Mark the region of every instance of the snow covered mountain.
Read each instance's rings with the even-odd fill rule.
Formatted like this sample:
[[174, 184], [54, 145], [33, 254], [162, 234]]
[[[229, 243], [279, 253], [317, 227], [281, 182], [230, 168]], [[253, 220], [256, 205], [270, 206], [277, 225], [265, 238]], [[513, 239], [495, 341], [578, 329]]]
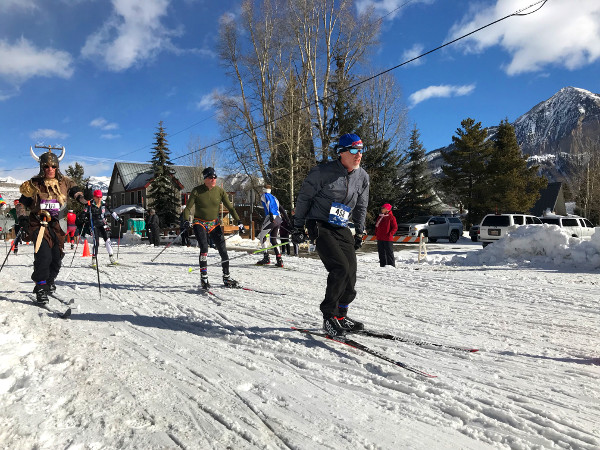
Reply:
[[[584, 89], [573, 87], [565, 87], [550, 98], [538, 104], [513, 122], [517, 139], [523, 153], [531, 156], [530, 163], [540, 165], [543, 174], [548, 177], [550, 181], [563, 181], [567, 176], [566, 170], [567, 160], [572, 156], [588, 152], [597, 146], [600, 134], [600, 94], [593, 93]], [[438, 173], [443, 162], [440, 151], [451, 149], [452, 145], [429, 152], [430, 167], [434, 173]], [[488, 130], [488, 136], [492, 139], [498, 126], [490, 126]]]

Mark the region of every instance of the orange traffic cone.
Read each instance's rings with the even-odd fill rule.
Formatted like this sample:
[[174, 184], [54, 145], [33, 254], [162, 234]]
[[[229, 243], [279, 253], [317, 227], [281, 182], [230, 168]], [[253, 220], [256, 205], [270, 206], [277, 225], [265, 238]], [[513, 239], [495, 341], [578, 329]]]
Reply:
[[82, 257], [87, 257], [91, 256], [87, 239], [85, 240], [84, 241], [84, 247]]

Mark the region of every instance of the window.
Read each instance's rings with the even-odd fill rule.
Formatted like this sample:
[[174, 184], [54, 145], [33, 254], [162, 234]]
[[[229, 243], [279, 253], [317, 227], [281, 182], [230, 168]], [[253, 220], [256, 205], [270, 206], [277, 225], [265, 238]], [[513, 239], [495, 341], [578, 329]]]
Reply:
[[125, 203], [125, 193], [121, 193], [121, 205], [124, 205]]
[[481, 225], [483, 226], [500, 227], [506, 227], [510, 225], [510, 220], [509, 216], [499, 216], [494, 215], [492, 216], [486, 216], [483, 221]]
[[594, 228], [594, 225], [587, 219], [582, 219], [583, 223], [584, 221], [585, 226], [590, 228]]
[[520, 215], [514, 215], [513, 218], [514, 224], [517, 225], [524, 225], [524, 217]]
[[142, 204], [142, 194], [141, 190], [137, 192], [137, 204]]
[[135, 204], [135, 192], [131, 192], [130, 195], [130, 204]]
[[453, 217], [448, 219], [450, 223], [461, 223], [460, 219], [458, 218]]
[[541, 223], [543, 223], [560, 226], [560, 222], [558, 218], [544, 218], [540, 220], [543, 222]]
[[563, 226], [568, 227], [575, 227], [579, 226], [577, 219], [573, 218], [564, 218], [563, 220], [562, 218]]

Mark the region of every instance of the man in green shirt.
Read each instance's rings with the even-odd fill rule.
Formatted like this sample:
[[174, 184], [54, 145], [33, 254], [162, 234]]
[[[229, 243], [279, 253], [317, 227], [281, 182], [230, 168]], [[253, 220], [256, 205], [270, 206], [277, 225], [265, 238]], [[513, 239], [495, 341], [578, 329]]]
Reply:
[[[222, 202], [229, 212], [237, 222], [241, 234], [246, 230], [223, 188], [216, 185], [217, 177], [214, 167], [207, 167], [203, 172], [204, 184], [193, 188], [184, 211], [184, 228], [186, 229], [191, 225], [200, 247], [200, 259], [201, 283], [203, 289], [209, 289], [210, 285], [208, 281], [207, 266], [208, 243], [209, 235], [216, 247], [222, 260], [223, 281], [226, 287], [238, 287], [238, 282], [232, 279], [229, 273], [229, 258], [226, 248], [224, 235], [219, 220], [219, 207]], [[191, 217], [192, 207], [195, 214]]]

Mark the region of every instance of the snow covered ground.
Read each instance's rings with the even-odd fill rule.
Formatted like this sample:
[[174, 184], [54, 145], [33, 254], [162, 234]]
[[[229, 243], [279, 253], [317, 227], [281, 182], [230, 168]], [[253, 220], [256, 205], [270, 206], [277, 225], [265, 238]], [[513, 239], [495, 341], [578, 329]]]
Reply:
[[81, 246], [70, 269], [72, 252], [67, 254], [57, 286], [62, 298], [77, 300], [71, 318], [63, 321], [30, 304], [32, 246], [22, 246], [18, 257], [10, 256], [0, 278], [0, 447], [8, 449], [163, 449], [252, 448], [275, 449], [426, 449], [545, 448], [598, 449], [600, 445], [600, 294], [600, 234], [583, 244], [550, 227], [524, 227], [508, 239], [485, 248], [462, 237], [457, 244], [441, 243], [428, 245], [428, 261], [417, 263], [417, 246], [396, 247], [397, 268], [380, 268], [371, 247], [359, 253], [358, 294], [350, 316], [365, 321], [369, 328], [430, 342], [479, 347], [477, 354], [357, 336], [356, 340], [438, 377], [425, 378], [341, 344], [292, 331], [292, 325], [320, 328], [319, 306], [327, 279], [320, 261], [313, 257], [285, 257], [286, 269], [254, 266], [259, 255], [242, 256], [251, 242], [229, 242], [233, 276], [245, 286], [273, 294], [220, 287], [219, 256], [211, 249], [209, 274], [217, 297], [198, 292], [199, 272], [188, 273], [188, 267], [198, 265], [198, 249], [172, 245], [153, 264], [149, 261], [161, 250], [142, 244], [121, 246], [119, 260], [128, 266], [108, 267], [107, 253], [100, 253], [102, 294], [99, 298], [96, 271], [88, 267], [91, 258], [81, 258]]

